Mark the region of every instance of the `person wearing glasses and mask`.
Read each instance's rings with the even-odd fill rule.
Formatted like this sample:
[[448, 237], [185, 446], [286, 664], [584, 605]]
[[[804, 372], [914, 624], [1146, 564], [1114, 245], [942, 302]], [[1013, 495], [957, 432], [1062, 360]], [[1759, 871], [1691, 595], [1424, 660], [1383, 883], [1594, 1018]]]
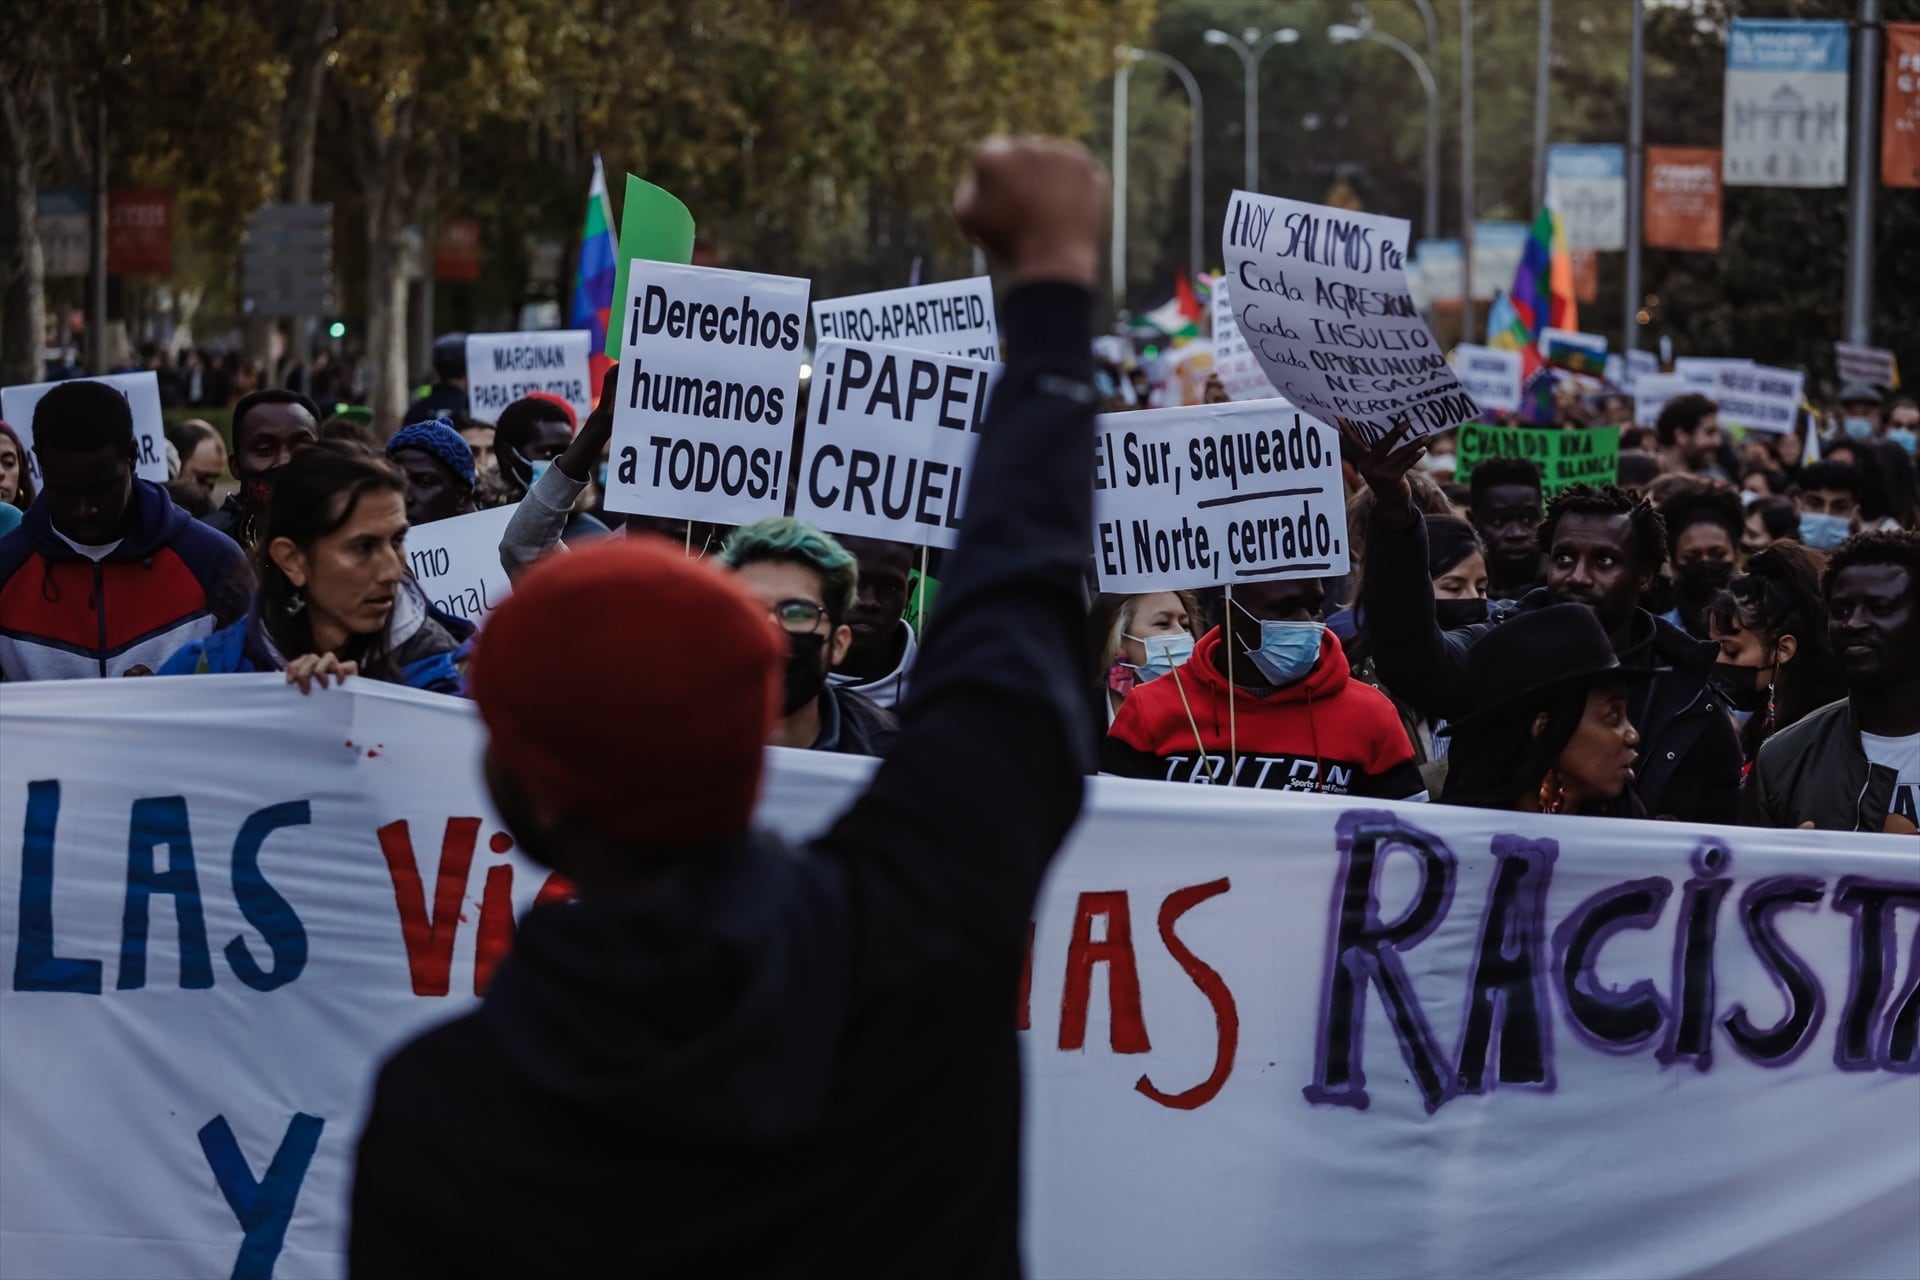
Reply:
[[1318, 579], [1239, 584], [1222, 606], [1227, 618], [1197, 642], [1191, 660], [1130, 693], [1118, 710], [1102, 749], [1101, 771], [1120, 776], [1178, 782], [1401, 799], [1427, 798], [1409, 738], [1390, 699], [1352, 676], [1341, 643], [1322, 621], [1323, 585]]
[[720, 557], [785, 631], [788, 648], [783, 704], [768, 741], [770, 745], [884, 757], [899, 730], [893, 715], [853, 690], [829, 684], [828, 675], [845, 657], [854, 637], [845, 619], [857, 596], [858, 576], [856, 558], [825, 532], [790, 517], [775, 517], [742, 527], [730, 537]]

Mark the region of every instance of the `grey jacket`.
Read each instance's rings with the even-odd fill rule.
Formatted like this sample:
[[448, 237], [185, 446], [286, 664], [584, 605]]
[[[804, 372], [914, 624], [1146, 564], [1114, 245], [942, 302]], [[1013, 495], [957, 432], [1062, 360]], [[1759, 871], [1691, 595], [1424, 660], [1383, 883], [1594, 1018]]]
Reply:
[[1898, 776], [1893, 769], [1869, 761], [1861, 744], [1860, 729], [1849, 699], [1842, 698], [1819, 709], [1768, 739], [1760, 749], [1742, 794], [1741, 821], [1745, 825], [1792, 829], [1808, 821], [1821, 830], [1881, 832], [1884, 826]]
[[556, 466], [550, 466], [519, 503], [504, 532], [500, 546], [501, 561], [511, 581], [516, 579], [541, 556], [561, 544], [562, 533], [574, 504], [585, 487], [585, 482], [572, 480]]

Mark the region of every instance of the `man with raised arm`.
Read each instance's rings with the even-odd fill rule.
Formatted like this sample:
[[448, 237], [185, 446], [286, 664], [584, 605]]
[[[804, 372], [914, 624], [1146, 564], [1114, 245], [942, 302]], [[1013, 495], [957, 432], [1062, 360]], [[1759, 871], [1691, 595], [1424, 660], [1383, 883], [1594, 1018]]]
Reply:
[[[490, 621], [471, 667], [472, 692], [489, 730], [486, 782], [520, 849], [568, 878], [579, 900], [531, 910], [480, 1011], [424, 1035], [385, 1064], [359, 1150], [349, 1254], [353, 1275], [1018, 1275], [1020, 1073], [1013, 1019], [1028, 921], [1045, 868], [1078, 815], [1091, 735], [1078, 656], [1091, 518], [1091, 305], [1107, 198], [1105, 178], [1077, 145], [1000, 139], [981, 145], [955, 199], [960, 224], [1005, 264], [1007, 360], [980, 443], [966, 529], [942, 586], [942, 623], [923, 648], [895, 747], [864, 793], [825, 833], [797, 851], [749, 825], [769, 723], [779, 710], [786, 645], [769, 608], [732, 577], [659, 538], [612, 539], [534, 566]], [[582, 759], [583, 736], [609, 744]]]

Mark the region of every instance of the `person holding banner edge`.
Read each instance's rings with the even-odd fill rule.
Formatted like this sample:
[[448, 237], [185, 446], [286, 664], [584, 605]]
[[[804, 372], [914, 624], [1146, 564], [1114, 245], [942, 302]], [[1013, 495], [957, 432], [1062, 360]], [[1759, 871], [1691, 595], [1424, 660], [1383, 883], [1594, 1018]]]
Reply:
[[[348, 1256], [353, 1275], [608, 1274], [672, 1268], [714, 1274], [1019, 1275], [1020, 1067], [1013, 1017], [1030, 915], [1044, 870], [1080, 811], [1088, 731], [1080, 647], [1091, 518], [1093, 393], [1087, 344], [1107, 200], [1105, 178], [1082, 147], [1052, 141], [989, 139], [955, 198], [961, 225], [1007, 266], [1003, 311], [1008, 360], [982, 432], [968, 522], [943, 583], [943, 622], [922, 650], [899, 744], [859, 801], [799, 855], [749, 827], [765, 736], [779, 699], [783, 648], [778, 629], [736, 580], [656, 539], [612, 539], [536, 566], [491, 618], [472, 665], [473, 693], [491, 734], [486, 773], [496, 804], [523, 850], [569, 877], [580, 900], [530, 911], [479, 1012], [425, 1034], [384, 1066], [359, 1148]], [[701, 644], [607, 616], [638, 595], [701, 621]], [[556, 698], [545, 659], [561, 645], [596, 682], [573, 699]], [[635, 749], [577, 760], [580, 734], [622, 732]]]
[[[1666, 533], [1659, 516], [1645, 501], [1619, 488], [1575, 485], [1554, 497], [1539, 532], [1549, 566], [1546, 586], [1522, 598], [1520, 611], [1571, 602], [1592, 609], [1625, 667], [1662, 669], [1634, 691], [1628, 714], [1643, 740], [1634, 788], [1649, 816], [1731, 825], [1736, 818], [1742, 756], [1724, 700], [1709, 682], [1718, 647], [1709, 641], [1697, 641], [1639, 607], [1638, 601], [1667, 559]], [[1376, 496], [1361, 596], [1373, 630], [1377, 668], [1385, 684], [1424, 714], [1456, 719], [1473, 711], [1465, 680], [1468, 654], [1500, 621], [1444, 631], [1435, 618], [1424, 521], [1412, 503], [1405, 476], [1426, 452], [1422, 441], [1405, 439], [1412, 423], [1403, 422], [1372, 446], [1349, 436], [1358, 469]]]

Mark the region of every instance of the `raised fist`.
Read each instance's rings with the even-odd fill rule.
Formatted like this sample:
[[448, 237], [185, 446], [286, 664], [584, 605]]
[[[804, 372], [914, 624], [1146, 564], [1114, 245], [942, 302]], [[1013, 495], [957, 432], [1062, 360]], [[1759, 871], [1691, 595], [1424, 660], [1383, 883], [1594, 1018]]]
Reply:
[[1101, 241], [1108, 211], [1108, 180], [1103, 170], [1080, 144], [1045, 137], [997, 137], [986, 139], [977, 148], [955, 194], [954, 207], [959, 226], [1008, 269], [1017, 281], [1056, 280], [1091, 288], [1097, 283]]

